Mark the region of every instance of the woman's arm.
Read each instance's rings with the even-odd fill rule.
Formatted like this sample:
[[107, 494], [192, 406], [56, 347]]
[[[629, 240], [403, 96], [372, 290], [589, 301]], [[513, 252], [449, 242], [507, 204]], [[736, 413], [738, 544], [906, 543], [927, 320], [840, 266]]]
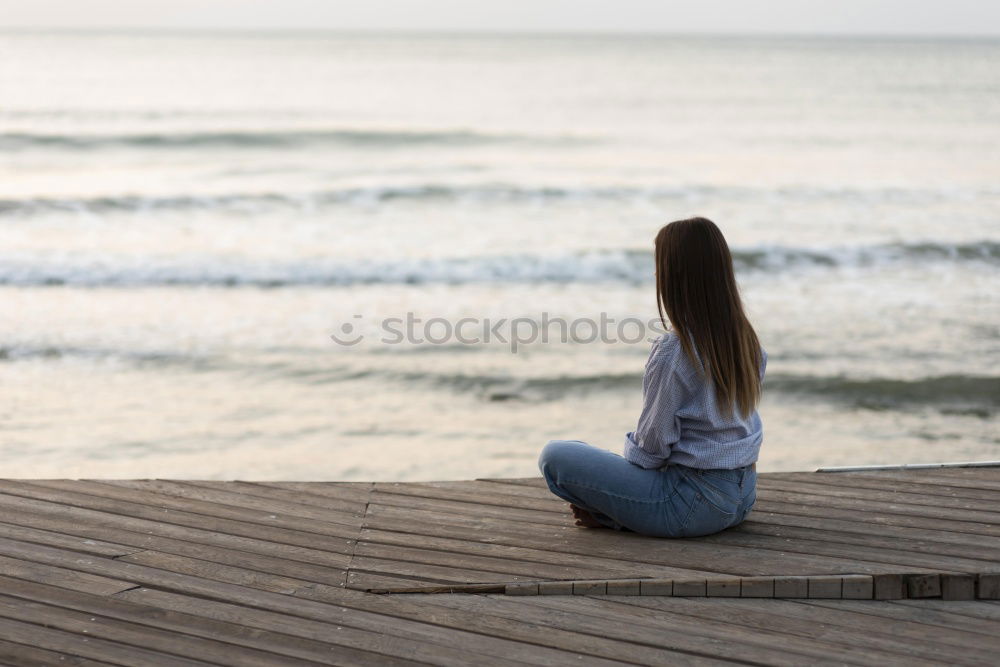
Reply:
[[661, 468], [669, 456], [673, 445], [680, 439], [680, 428], [676, 412], [682, 406], [686, 391], [677, 371], [677, 364], [680, 352], [679, 341], [675, 338], [668, 340], [664, 336], [655, 343], [646, 364], [643, 380], [643, 406], [636, 430], [626, 434], [624, 455], [627, 460], [643, 468]]

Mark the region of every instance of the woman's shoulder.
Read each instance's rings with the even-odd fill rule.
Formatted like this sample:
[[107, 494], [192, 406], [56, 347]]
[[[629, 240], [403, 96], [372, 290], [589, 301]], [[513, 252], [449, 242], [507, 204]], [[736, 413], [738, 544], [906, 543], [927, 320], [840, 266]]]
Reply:
[[669, 330], [653, 339], [651, 348], [654, 353], [663, 353], [676, 350], [679, 346], [679, 338], [674, 330]]
[[[654, 340], [653, 347], [650, 357], [650, 363], [656, 362], [662, 369], [669, 369], [670, 374], [677, 377], [686, 384], [693, 386], [697, 384], [701, 375], [696, 365], [692, 363], [684, 349], [679, 335], [674, 329], [670, 329], [662, 335]], [[692, 353], [698, 357], [697, 349], [692, 345]]]
[[668, 365], [672, 366], [676, 365], [680, 351], [680, 340], [674, 331], [668, 331], [667, 332], [653, 339], [647, 366], [654, 364], [660, 366]]

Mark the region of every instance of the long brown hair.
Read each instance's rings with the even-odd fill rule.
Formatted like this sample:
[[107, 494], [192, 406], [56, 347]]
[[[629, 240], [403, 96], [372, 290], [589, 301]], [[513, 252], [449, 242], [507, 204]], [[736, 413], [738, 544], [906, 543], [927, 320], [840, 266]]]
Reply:
[[758, 338], [743, 309], [735, 277], [731, 253], [721, 230], [711, 221], [701, 216], [670, 222], [660, 229], [655, 240], [655, 255], [658, 310], [662, 324], [667, 328], [666, 317], [679, 337], [684, 352], [704, 377], [710, 377], [714, 383], [716, 399], [724, 415], [731, 416], [734, 403], [745, 418], [758, 405], [761, 394], [760, 369], [763, 355]]

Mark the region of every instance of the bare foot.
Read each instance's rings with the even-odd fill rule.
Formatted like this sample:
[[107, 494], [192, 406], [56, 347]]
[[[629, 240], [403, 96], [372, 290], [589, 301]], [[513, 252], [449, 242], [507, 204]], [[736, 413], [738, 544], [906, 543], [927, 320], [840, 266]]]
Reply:
[[607, 528], [595, 519], [593, 517], [588, 511], [571, 503], [570, 507], [576, 519], [576, 525], [581, 527], [592, 528]]

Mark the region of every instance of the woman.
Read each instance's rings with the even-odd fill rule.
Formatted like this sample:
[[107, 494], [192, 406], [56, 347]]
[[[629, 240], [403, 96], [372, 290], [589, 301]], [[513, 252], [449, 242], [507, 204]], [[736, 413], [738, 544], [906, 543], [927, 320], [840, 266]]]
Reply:
[[735, 279], [731, 254], [723, 234], [711, 220], [695, 217], [666, 224], [655, 238], [655, 269], [658, 312], [667, 333], [653, 341], [643, 380], [643, 405], [636, 430], [625, 435], [624, 456], [577, 441], [551, 440], [541, 452], [538, 465], [552, 493], [570, 502], [579, 526], [607, 527], [661, 537], [687, 537], [708, 535], [738, 524], [746, 518], [756, 500], [756, 462], [763, 434], [758, 408], [767, 356], [743, 310]]

